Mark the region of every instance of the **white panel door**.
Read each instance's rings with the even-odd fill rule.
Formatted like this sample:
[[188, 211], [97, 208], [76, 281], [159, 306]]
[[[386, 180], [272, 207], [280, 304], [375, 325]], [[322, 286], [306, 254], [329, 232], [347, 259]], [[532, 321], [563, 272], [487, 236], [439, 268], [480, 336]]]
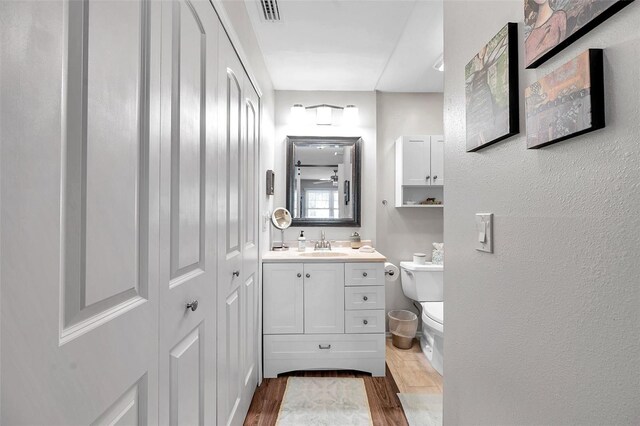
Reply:
[[263, 333], [268, 335], [273, 334], [304, 334], [304, 288], [303, 263], [272, 263], [263, 265]]
[[445, 180], [444, 175], [444, 136], [431, 136], [431, 179], [432, 185], [444, 185]]
[[243, 161], [242, 148], [243, 131], [242, 120], [245, 103], [243, 98], [244, 72], [230, 42], [225, 33], [221, 31], [219, 46], [219, 140], [217, 153], [218, 173], [218, 258], [217, 367], [217, 416], [219, 425], [241, 424], [246, 413], [241, 412], [242, 390], [242, 352], [245, 345], [242, 333], [242, 317], [245, 301], [245, 275], [243, 269], [243, 248], [242, 197], [241, 188], [245, 166]]
[[258, 327], [259, 274], [258, 211], [258, 157], [259, 149], [260, 109], [259, 98], [246, 73], [244, 73], [243, 107], [242, 116], [243, 136], [241, 144], [242, 170], [241, 192], [242, 212], [241, 220], [242, 226], [242, 245], [243, 257], [241, 270], [243, 283], [241, 292], [242, 310], [241, 325], [242, 341], [241, 376], [241, 402], [239, 410], [242, 414], [247, 412], [257, 385], [258, 377], [258, 347], [259, 332]]
[[217, 134], [217, 107], [218, 39], [220, 26], [214, 10], [207, 0], [176, 0], [162, 3], [163, 40], [162, 89], [161, 243], [159, 375], [160, 424], [175, 425], [202, 425], [215, 423], [215, 344], [216, 224], [217, 205], [216, 192], [217, 166], [216, 162]]
[[403, 159], [403, 185], [408, 186], [431, 185], [430, 164], [430, 140], [429, 136], [417, 136], [415, 137], [403, 137], [403, 147], [402, 151]]
[[154, 424], [158, 423], [158, 374], [159, 144], [159, 102], [160, 36], [159, 3], [148, 1], [11, 2], [2, 6], [4, 31], [12, 32], [10, 49], [2, 50], [2, 217], [2, 307], [2, 425]]
[[312, 264], [314, 263], [304, 264], [304, 328], [305, 334], [317, 333], [324, 334], [344, 333], [344, 264], [340, 263]]

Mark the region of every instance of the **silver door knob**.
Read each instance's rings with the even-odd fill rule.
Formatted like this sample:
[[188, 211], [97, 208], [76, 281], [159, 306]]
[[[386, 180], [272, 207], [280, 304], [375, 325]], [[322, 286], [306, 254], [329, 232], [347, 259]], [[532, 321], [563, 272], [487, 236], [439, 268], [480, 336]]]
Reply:
[[366, 301], [368, 301], [368, 296], [363, 296], [363, 300]]
[[363, 320], [363, 324], [366, 325], [368, 324], [368, 320], [364, 319], [366, 320]]
[[297, 277], [299, 278], [303, 276], [302, 275], [301, 273], [297, 273]]
[[187, 311], [189, 308], [192, 312], [197, 310], [198, 306], [198, 300], [195, 300], [191, 302], [186, 304], [186, 307]]
[[364, 272], [362, 273], [363, 277], [367, 277], [368, 276], [367, 272]]
[[308, 273], [304, 276], [306, 276], [306, 278], [310, 278], [310, 274]]
[[235, 271], [231, 274], [234, 276], [239, 277], [240, 273], [239, 269], [238, 271]]

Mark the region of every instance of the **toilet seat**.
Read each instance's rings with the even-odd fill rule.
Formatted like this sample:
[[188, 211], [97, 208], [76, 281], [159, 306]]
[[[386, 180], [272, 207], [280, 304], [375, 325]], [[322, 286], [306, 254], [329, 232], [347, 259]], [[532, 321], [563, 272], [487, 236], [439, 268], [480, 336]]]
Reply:
[[438, 332], [443, 333], [443, 308], [444, 302], [421, 302], [422, 310], [422, 319], [423, 323]]

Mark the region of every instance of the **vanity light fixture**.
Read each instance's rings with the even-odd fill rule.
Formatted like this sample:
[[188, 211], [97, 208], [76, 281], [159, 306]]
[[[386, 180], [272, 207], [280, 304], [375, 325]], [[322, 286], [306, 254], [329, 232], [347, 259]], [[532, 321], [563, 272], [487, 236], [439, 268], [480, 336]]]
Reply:
[[343, 124], [352, 125], [357, 124], [359, 112], [357, 106], [349, 104], [344, 107], [326, 104], [322, 104], [305, 107], [301, 104], [295, 104], [291, 107], [292, 119], [295, 122], [299, 122], [304, 120], [306, 110], [316, 109], [316, 125], [333, 125], [333, 110], [343, 110]]
[[297, 123], [299, 123], [304, 122], [306, 111], [303, 105], [301, 104], [294, 104], [291, 108], [291, 116], [292, 122]]

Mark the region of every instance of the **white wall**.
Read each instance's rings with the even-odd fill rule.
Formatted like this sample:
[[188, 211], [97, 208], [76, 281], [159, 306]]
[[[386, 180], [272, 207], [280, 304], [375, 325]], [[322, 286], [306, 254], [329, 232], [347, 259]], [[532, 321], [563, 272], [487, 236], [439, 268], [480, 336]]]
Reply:
[[[393, 93], [377, 92], [377, 176], [376, 231], [377, 249], [396, 265], [402, 260], [411, 260], [413, 252], [424, 252], [431, 258], [432, 242], [443, 242], [443, 210], [439, 209], [394, 208], [395, 192], [395, 140], [401, 135], [418, 135], [422, 134], [433, 135], [443, 134], [443, 93]], [[386, 296], [387, 310], [400, 309], [408, 309], [415, 310], [411, 301], [405, 297], [399, 281], [387, 283]], [[388, 204], [384, 206], [381, 200], [387, 200]]]
[[[376, 98], [375, 92], [283, 91], [275, 91], [275, 167], [276, 179], [274, 207], [286, 206], [286, 136], [359, 136], [363, 138], [362, 148], [361, 179], [362, 183], [361, 208], [361, 228], [341, 227], [291, 227], [285, 233], [285, 241], [297, 239], [300, 229], [304, 229], [307, 239], [319, 239], [321, 229], [326, 230], [327, 238], [334, 240], [347, 240], [353, 231], [358, 231], [363, 239], [375, 240], [376, 226]], [[354, 103], [359, 109], [359, 124], [355, 126], [345, 126], [341, 125], [325, 126], [315, 126], [314, 115], [310, 113], [309, 123], [302, 125], [293, 123], [290, 119], [291, 106], [297, 103], [307, 106], [326, 103], [341, 106]], [[280, 241], [280, 232], [274, 229], [273, 239]]]
[[[640, 420], [640, 284], [640, 143], [640, 80], [638, 62], [640, 55], [640, 2], [635, 2], [585, 36], [537, 70], [522, 71], [523, 53], [520, 54], [522, 88], [590, 47], [605, 47], [606, 129], [538, 150], [526, 150], [525, 133], [476, 153], [465, 153], [464, 65], [508, 21], [523, 22], [522, 1], [445, 1], [445, 134], [446, 138], [445, 239], [446, 251], [445, 288], [446, 310], [444, 418], [447, 425], [516, 424], [637, 424]], [[495, 255], [474, 251], [474, 213], [492, 211], [495, 215]]]
[[[274, 92], [273, 85], [257, 40], [250, 21], [244, 2], [240, 1], [223, 1], [221, 3], [246, 56], [244, 59], [247, 63], [249, 71], [256, 80], [262, 93], [261, 100], [261, 129], [260, 152], [260, 165], [258, 193], [260, 202], [259, 207], [262, 213], [273, 210], [273, 196], [266, 196], [266, 170], [274, 168]], [[264, 226], [261, 221], [260, 247], [263, 252], [269, 250], [271, 244], [269, 228]]]

